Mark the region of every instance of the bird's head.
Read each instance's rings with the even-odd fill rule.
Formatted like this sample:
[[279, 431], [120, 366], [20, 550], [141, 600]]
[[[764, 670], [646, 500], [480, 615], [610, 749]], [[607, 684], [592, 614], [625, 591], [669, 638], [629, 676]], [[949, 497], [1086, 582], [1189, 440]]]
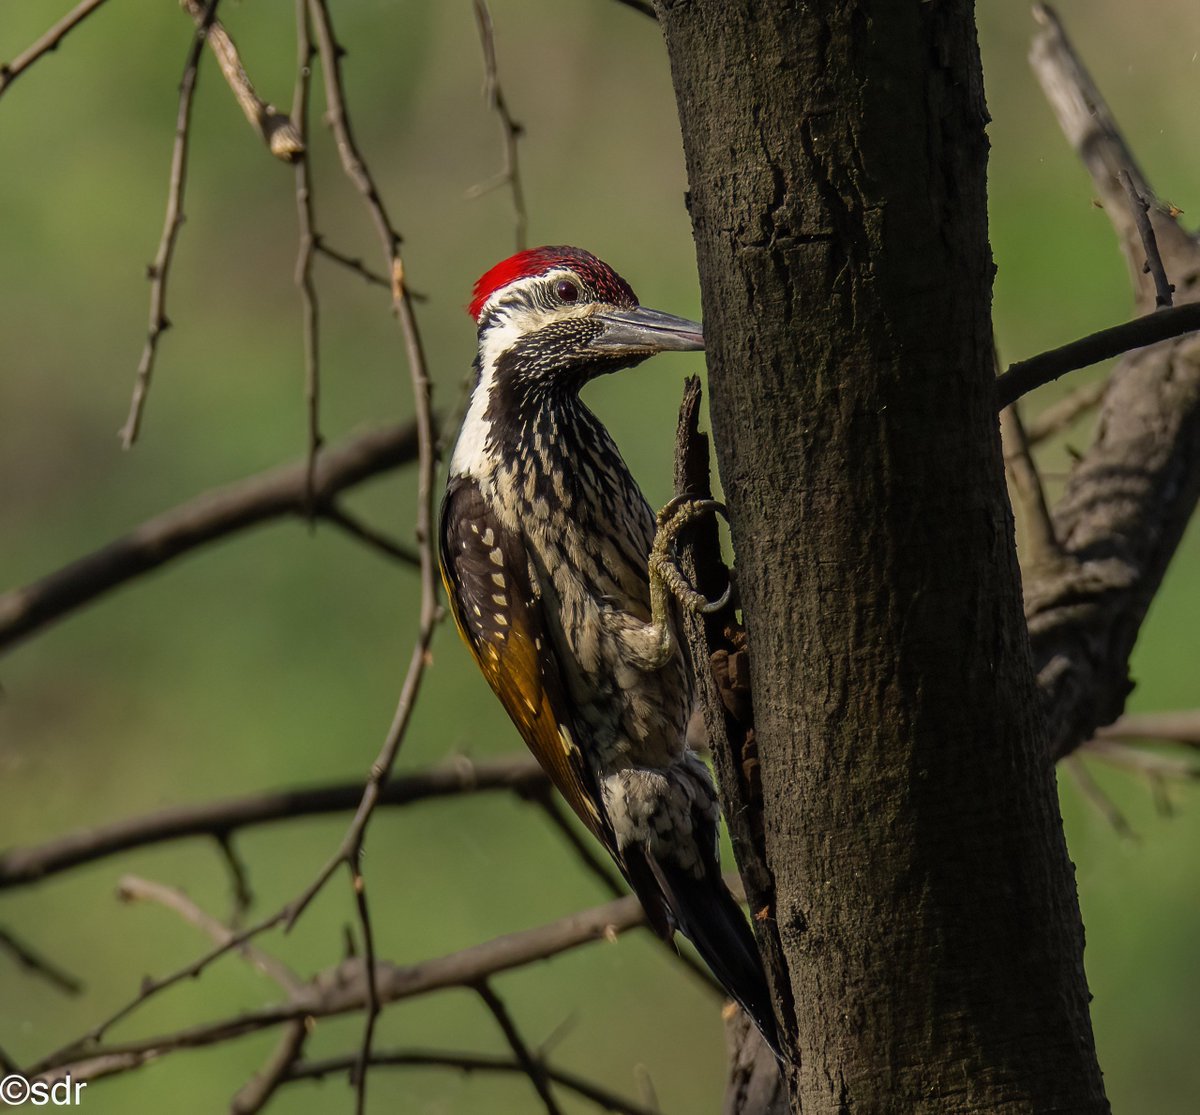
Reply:
[[478, 323], [481, 371], [536, 390], [577, 389], [590, 378], [636, 364], [661, 351], [696, 351], [704, 348], [701, 324], [640, 306], [632, 289], [613, 269], [588, 252], [573, 247], [557, 246], [525, 250], [495, 265], [476, 282], [469, 311]]

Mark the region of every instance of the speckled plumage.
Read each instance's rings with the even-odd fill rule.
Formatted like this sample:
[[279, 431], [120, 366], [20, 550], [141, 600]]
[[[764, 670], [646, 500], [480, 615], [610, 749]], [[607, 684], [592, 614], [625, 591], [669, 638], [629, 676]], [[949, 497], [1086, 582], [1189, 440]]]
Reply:
[[[695, 942], [715, 972], [772, 1036], [773, 1022], [749, 926], [721, 881], [718, 857], [718, 804], [710, 773], [685, 742], [693, 704], [692, 666], [677, 648], [663, 663], [661, 633], [653, 624], [647, 562], [655, 537], [655, 518], [606, 430], [577, 396], [587, 379], [639, 362], [655, 351], [608, 351], [596, 342], [604, 330], [603, 310], [637, 311], [637, 301], [627, 284], [588, 253], [558, 248], [536, 250], [496, 266], [477, 285], [472, 309], [480, 325], [476, 383], [452, 461], [442, 518], [441, 559], [456, 621], [485, 676], [560, 791], [613, 857], [642, 900], [653, 926], [666, 937], [678, 927]], [[564, 301], [554, 294], [569, 282], [579, 297]]]

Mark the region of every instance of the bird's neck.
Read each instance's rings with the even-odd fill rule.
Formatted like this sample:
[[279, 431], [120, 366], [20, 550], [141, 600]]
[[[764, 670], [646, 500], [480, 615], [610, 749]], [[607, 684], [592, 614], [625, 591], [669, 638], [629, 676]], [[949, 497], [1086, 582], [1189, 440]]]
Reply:
[[585, 519], [614, 497], [630, 499], [638, 491], [609, 433], [572, 388], [552, 389], [546, 382], [507, 380], [483, 359], [451, 463], [451, 475], [474, 478], [486, 493], [492, 494], [516, 516], [541, 511], [547, 506]]

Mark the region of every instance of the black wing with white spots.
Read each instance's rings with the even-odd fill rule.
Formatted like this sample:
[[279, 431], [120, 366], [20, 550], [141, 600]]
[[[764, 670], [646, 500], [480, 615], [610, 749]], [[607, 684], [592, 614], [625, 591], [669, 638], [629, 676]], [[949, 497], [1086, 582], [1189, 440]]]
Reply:
[[547, 635], [542, 599], [531, 583], [528, 557], [521, 537], [501, 526], [473, 479], [461, 478], [451, 481], [442, 506], [440, 548], [442, 572], [456, 624], [480, 668], [532, 752], [573, 810], [616, 857], [616, 840], [600, 803], [597, 779], [577, 743], [575, 717]]

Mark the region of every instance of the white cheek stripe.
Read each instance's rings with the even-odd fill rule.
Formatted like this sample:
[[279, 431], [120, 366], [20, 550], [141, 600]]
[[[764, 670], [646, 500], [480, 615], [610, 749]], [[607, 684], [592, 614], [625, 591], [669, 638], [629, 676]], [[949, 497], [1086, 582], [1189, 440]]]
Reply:
[[[522, 338], [553, 322], [591, 315], [597, 309], [593, 303], [569, 307], [564, 306], [548, 310], [513, 310], [502, 312], [500, 318], [483, 336], [480, 351], [480, 378], [473, 391], [451, 459], [450, 475], [454, 477], [468, 476], [484, 480], [500, 461], [494, 449], [489, 443], [491, 425], [485, 416], [494, 384], [495, 368], [498, 359]], [[522, 279], [498, 289], [489, 297], [480, 314], [484, 316], [502, 296], [521, 284], [568, 278], [578, 282], [578, 277], [571, 271], [564, 269], [549, 272], [534, 279]]]

